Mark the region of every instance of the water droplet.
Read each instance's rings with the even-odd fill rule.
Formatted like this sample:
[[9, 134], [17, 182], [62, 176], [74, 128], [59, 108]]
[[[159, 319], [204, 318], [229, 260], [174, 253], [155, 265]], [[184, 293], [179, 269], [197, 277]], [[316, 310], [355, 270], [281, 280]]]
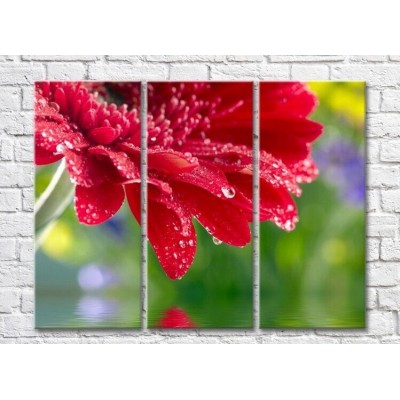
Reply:
[[283, 230], [290, 231], [293, 229], [293, 225], [292, 221], [288, 220], [289, 221], [286, 221], [283, 228], [285, 229]]
[[46, 100], [42, 98], [38, 101], [38, 104], [40, 107], [41, 108], [45, 107], [46, 103]]
[[53, 102], [49, 102], [48, 105], [52, 108], [58, 112], [60, 111], [60, 107], [57, 103]]
[[185, 248], [186, 246], [186, 242], [183, 240], [181, 240], [180, 239], [179, 244], [181, 248]]
[[194, 242], [191, 238], [188, 243], [189, 245], [189, 246], [193, 247], [194, 246]]
[[234, 197], [236, 193], [234, 188], [232, 187], [222, 187], [221, 191], [226, 198], [230, 198], [229, 199]]
[[60, 143], [60, 145], [59, 143], [56, 147], [56, 152], [58, 153], [62, 153], [64, 149], [64, 145]]
[[222, 241], [215, 237], [212, 238], [215, 245], [221, 245], [222, 243]]

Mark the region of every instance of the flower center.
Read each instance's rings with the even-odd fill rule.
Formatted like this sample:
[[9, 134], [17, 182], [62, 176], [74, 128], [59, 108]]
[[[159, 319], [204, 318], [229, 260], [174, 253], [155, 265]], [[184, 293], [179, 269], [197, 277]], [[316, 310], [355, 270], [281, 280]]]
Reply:
[[178, 150], [185, 142], [188, 137], [205, 139], [207, 131], [210, 129], [212, 118], [217, 114], [217, 109], [222, 100], [211, 91], [211, 87], [209, 83], [156, 83], [154, 84], [149, 84], [149, 89], [148, 146], [161, 146], [165, 148], [174, 148]]

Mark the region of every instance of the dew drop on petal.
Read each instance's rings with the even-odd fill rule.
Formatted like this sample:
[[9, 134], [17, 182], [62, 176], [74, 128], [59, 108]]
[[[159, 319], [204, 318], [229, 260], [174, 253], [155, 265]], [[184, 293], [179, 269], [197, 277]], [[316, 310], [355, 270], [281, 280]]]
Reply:
[[181, 240], [180, 239], [179, 244], [181, 248], [185, 248], [186, 246], [186, 242], [183, 240]]
[[236, 193], [234, 188], [232, 187], [222, 187], [221, 191], [226, 198], [230, 198], [229, 199], [234, 197]]
[[289, 220], [287, 221], [286, 221], [283, 227], [284, 230], [289, 231], [293, 230], [294, 226], [293, 222]]
[[48, 105], [56, 111], [58, 112], [60, 111], [60, 107], [57, 103], [53, 102], [49, 102]]
[[222, 241], [215, 237], [212, 238], [212, 239], [215, 245], [221, 245], [222, 243]]

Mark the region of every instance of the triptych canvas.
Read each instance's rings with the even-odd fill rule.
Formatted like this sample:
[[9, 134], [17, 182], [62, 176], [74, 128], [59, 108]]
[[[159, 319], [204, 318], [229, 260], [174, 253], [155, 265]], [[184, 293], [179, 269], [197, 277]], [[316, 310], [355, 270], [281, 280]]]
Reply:
[[[143, 85], [139, 82], [37, 82], [35, 86], [35, 222], [36, 234], [35, 315], [37, 328], [141, 328], [143, 319], [153, 329], [193, 328], [300, 328], [362, 328], [365, 324], [365, 203], [364, 144], [365, 82], [148, 82]], [[142, 254], [142, 232], [148, 242], [146, 254]], [[143, 287], [147, 301], [143, 318]], [[259, 320], [254, 317], [256, 308]]]

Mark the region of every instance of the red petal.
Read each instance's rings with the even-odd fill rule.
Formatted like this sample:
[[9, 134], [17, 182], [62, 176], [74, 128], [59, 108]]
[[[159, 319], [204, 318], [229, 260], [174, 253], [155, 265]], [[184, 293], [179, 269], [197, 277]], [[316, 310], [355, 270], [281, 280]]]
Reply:
[[222, 200], [218, 198], [206, 191], [191, 185], [180, 183], [172, 183], [174, 194], [181, 199], [183, 204], [187, 207], [190, 213], [195, 216], [211, 235], [224, 242], [236, 246], [244, 246], [250, 242], [251, 237], [247, 219], [240, 209], [236, 207], [227, 200]]
[[232, 204], [240, 208], [246, 216], [248, 221], [251, 222], [253, 219], [253, 175], [241, 174], [228, 174], [227, 178], [234, 188], [236, 192], [235, 196], [231, 200]]
[[237, 172], [247, 168], [251, 169], [252, 163], [252, 150], [245, 145], [239, 146], [233, 145], [230, 143], [222, 143], [214, 142], [207, 140], [188, 140], [182, 147], [182, 151], [187, 151], [200, 158], [209, 161], [215, 166], [219, 167], [223, 172]]
[[[296, 207], [295, 203], [285, 188], [277, 188], [262, 179], [261, 179], [259, 184], [260, 186], [260, 221], [272, 220], [279, 227], [288, 231], [293, 230], [296, 222], [298, 220]], [[246, 196], [246, 198], [251, 199], [253, 190], [252, 185], [253, 178], [251, 175], [235, 174], [229, 177], [230, 182], [234, 183], [235, 187]]]
[[128, 202], [128, 204], [132, 212], [132, 213], [140, 225], [141, 221], [141, 193], [140, 195], [141, 186], [138, 182], [133, 184], [129, 184], [124, 186], [125, 187], [125, 191]]
[[311, 92], [307, 88], [305, 84], [298, 82], [260, 82], [260, 112], [261, 120], [264, 114], [278, 113], [285, 115], [290, 115], [302, 117], [308, 116], [313, 110], [317, 103], [317, 97]]
[[[152, 199], [149, 195], [148, 208], [148, 237], [162, 267], [170, 279], [178, 279], [183, 277], [192, 263], [195, 255], [196, 247], [196, 236], [194, 228], [191, 222], [185, 236], [182, 232], [182, 218], [191, 220], [190, 214], [179, 215], [175, 212], [176, 208], [170, 208], [166, 205]], [[129, 205], [137, 220], [140, 221], [140, 191], [138, 185], [125, 185], [126, 192]]]
[[231, 122], [222, 124], [218, 121], [212, 123], [211, 129], [206, 133], [207, 137], [208, 138], [214, 141], [224, 143], [230, 143], [239, 145], [242, 144], [252, 148], [253, 135], [252, 114], [243, 121], [237, 121], [236, 119], [232, 119]]
[[296, 181], [299, 183], [309, 183], [311, 182], [317, 177], [319, 172], [317, 167], [313, 160], [310, 157], [296, 164], [292, 167], [292, 170], [296, 177]]
[[[57, 87], [54, 93], [54, 101], [59, 105], [61, 113], [65, 115], [67, 115], [69, 110], [67, 98], [66, 94], [63, 88], [59, 87]], [[64, 88], [69, 90], [69, 87]]]
[[155, 150], [154, 148], [148, 150], [148, 168], [152, 170], [156, 170], [168, 174], [173, 174], [186, 173], [191, 171], [195, 169], [198, 165], [197, 159], [190, 154], [186, 154], [178, 152], [171, 150]]
[[296, 205], [292, 198], [285, 189], [278, 189], [273, 187], [262, 179], [260, 182], [260, 221], [272, 220], [277, 226], [287, 231], [293, 230], [298, 220]]
[[[96, 124], [96, 111], [93, 107], [93, 109], [89, 109], [85, 112], [81, 113], [80, 118], [80, 126], [86, 131], [94, 128]], [[94, 102], [90, 100], [85, 103], [89, 105], [86, 107], [90, 107], [91, 103], [93, 103]]]
[[35, 100], [35, 117], [45, 118], [56, 122], [63, 123], [65, 118], [59, 113], [59, 107], [57, 103], [51, 103], [44, 97], [38, 93], [36, 93]]
[[140, 146], [136, 146], [135, 144], [126, 142], [122, 142], [122, 143], [115, 144], [117, 148], [122, 150], [128, 154], [133, 160], [135, 163], [139, 164], [141, 159], [141, 150]]
[[168, 183], [156, 178], [150, 177], [148, 175], [147, 180], [147, 182], [149, 186], [149, 189], [152, 185], [153, 186], [166, 194], [170, 194], [172, 193], [172, 189]]
[[100, 185], [89, 188], [81, 186], [76, 186], [75, 201], [75, 210], [79, 221], [84, 224], [93, 225], [99, 224], [107, 220], [117, 213], [124, 201], [125, 195], [122, 185], [117, 185], [107, 182]]
[[203, 164], [191, 172], [189, 173], [174, 175], [171, 181], [183, 182], [200, 187], [216, 196], [221, 198], [225, 198], [227, 194], [232, 188], [224, 173], [218, 168], [214, 166]]
[[98, 160], [94, 157], [89, 156], [87, 153], [79, 154], [68, 149], [65, 153], [66, 166], [73, 182], [80, 186], [89, 187], [100, 185], [108, 179], [110, 175], [109, 169], [105, 164], [105, 163]]
[[89, 141], [79, 132], [72, 132], [66, 134], [62, 142], [62, 144], [64, 144], [67, 149], [72, 149], [76, 151], [79, 151], [89, 147], [90, 145]]
[[[125, 152], [115, 151], [109, 148], [102, 146], [97, 146], [89, 149], [88, 154], [100, 156], [109, 160], [114, 168], [115, 168], [114, 173], [124, 178], [120, 183], [126, 183], [131, 182], [136, 179], [141, 178], [138, 170], [134, 163]], [[120, 179], [115, 178], [116, 182]], [[112, 171], [110, 171], [109, 174], [110, 176]]]
[[[161, 189], [152, 185], [148, 185], [148, 198], [153, 202], [162, 204], [172, 211], [176, 213], [180, 221], [180, 232], [185, 236], [189, 235], [192, 225], [192, 219], [185, 208], [181, 206], [181, 204], [175, 200], [174, 196], [170, 195], [173, 193], [167, 193], [162, 187]], [[172, 187], [168, 186], [171, 190], [172, 192]]]
[[90, 138], [96, 142], [96, 143], [104, 145], [108, 145], [112, 143], [119, 135], [119, 133], [116, 129], [109, 127], [98, 127], [100, 128], [95, 128], [91, 130], [88, 134]]
[[260, 179], [263, 179], [275, 188], [282, 188], [287, 190], [297, 196], [301, 195], [301, 190], [297, 184], [296, 177], [293, 173], [281, 160], [277, 159], [270, 154], [264, 151], [260, 151]]
[[70, 132], [69, 126], [65, 123], [61, 123], [53, 121], [42, 119], [36, 119], [35, 124], [35, 145], [44, 149], [52, 152], [56, 152], [57, 147], [62, 141]]
[[43, 149], [37, 146], [35, 148], [35, 164], [38, 165], [45, 165], [53, 163], [61, 159], [64, 156], [61, 154], [55, 154], [52, 152]]
[[324, 126], [319, 123], [302, 118], [289, 118], [285, 117], [281, 118], [274, 117], [261, 120], [260, 129], [260, 148], [267, 151], [287, 164], [292, 165], [308, 157], [309, 151], [309, 144], [321, 135]]

